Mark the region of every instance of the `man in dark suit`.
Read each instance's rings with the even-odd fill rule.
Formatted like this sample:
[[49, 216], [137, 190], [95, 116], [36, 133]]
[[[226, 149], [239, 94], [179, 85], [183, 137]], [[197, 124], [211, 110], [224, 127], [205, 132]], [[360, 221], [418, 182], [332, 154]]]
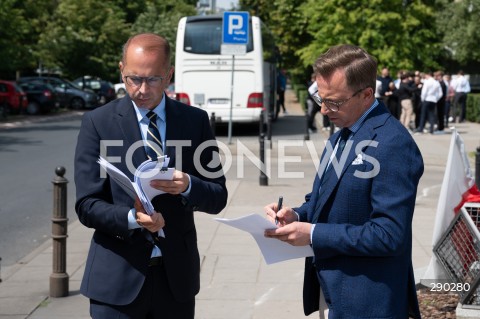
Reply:
[[312, 191], [301, 206], [293, 209], [285, 205], [278, 213], [276, 203], [268, 204], [264, 210], [272, 221], [277, 216], [280, 227], [265, 232], [265, 236], [276, 238], [294, 245], [312, 245], [315, 257], [306, 259], [304, 285], [304, 310], [306, 315], [320, 309], [320, 318], [391, 318], [406, 319], [410, 316], [420, 318], [411, 258], [412, 248], [412, 220], [418, 183], [423, 171], [423, 161], [419, 150], [408, 131], [391, 115], [383, 104], [375, 100], [374, 93], [377, 64], [375, 59], [362, 49], [351, 45], [339, 45], [331, 48], [317, 59], [314, 66], [318, 91], [313, 97], [321, 107], [322, 114], [327, 114], [332, 122], [343, 129], [330, 138], [322, 155], [319, 171], [315, 179]]
[[[160, 318], [165, 319], [194, 318], [195, 298], [200, 286], [200, 266], [193, 212], [198, 210], [216, 215], [226, 206], [227, 191], [215, 140], [211, 131], [207, 114], [201, 110], [169, 99], [164, 92], [173, 74], [173, 69], [170, 64], [170, 47], [167, 41], [158, 35], [146, 33], [131, 37], [124, 46], [122, 60], [119, 65], [128, 95], [84, 115], [75, 154], [75, 180], [77, 193], [76, 208], [79, 219], [84, 225], [95, 229], [90, 248], [80, 291], [90, 299], [90, 313], [93, 318]], [[97, 160], [101, 155], [110, 159], [112, 163], [132, 180], [135, 168], [147, 159], [147, 142], [151, 124], [155, 124], [159, 132], [157, 150], [170, 157], [170, 167], [176, 167], [172, 181], [155, 180], [150, 185], [165, 192], [152, 200], [156, 212], [152, 216], [146, 213], [138, 198], [134, 200], [117, 184], [110, 178], [102, 176]], [[152, 110], [157, 118], [150, 123], [150, 118], [145, 115]], [[163, 230], [164, 237], [158, 236], [158, 230]]]

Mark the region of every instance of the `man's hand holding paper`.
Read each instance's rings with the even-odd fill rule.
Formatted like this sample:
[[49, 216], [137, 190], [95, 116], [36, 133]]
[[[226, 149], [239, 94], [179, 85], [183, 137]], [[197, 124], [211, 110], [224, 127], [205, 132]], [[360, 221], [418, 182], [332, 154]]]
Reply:
[[165, 221], [162, 214], [158, 212], [153, 213], [155, 214], [150, 215], [145, 212], [145, 209], [141, 203], [140, 198], [136, 197], [134, 205], [136, 212], [135, 214], [136, 222], [141, 226], [153, 233], [157, 232], [165, 226]]
[[275, 229], [269, 229], [265, 230], [265, 237], [277, 239], [295, 246], [305, 246], [311, 244], [311, 238], [310, 236], [312, 224], [306, 223], [298, 222], [298, 216], [290, 207], [284, 206], [276, 213], [277, 203], [272, 203], [264, 207], [267, 217], [267, 219], [274, 223], [277, 217], [279, 227]]
[[[283, 242], [275, 239], [266, 238], [265, 233], [266, 230], [274, 230], [274, 231], [288, 227], [293, 224], [280, 228], [276, 228], [275, 222], [267, 219], [257, 214], [251, 214], [240, 218], [232, 219], [216, 218], [215, 220], [225, 224], [247, 232], [251, 234], [257, 243], [267, 264], [270, 264], [296, 258], [301, 258], [311, 256], [313, 256], [313, 250], [309, 245], [305, 245], [298, 247], [294, 247], [287, 242]], [[296, 222], [294, 224], [301, 224]]]
[[150, 181], [150, 186], [154, 188], [163, 192], [176, 195], [176, 194], [180, 194], [184, 192], [188, 189], [190, 181], [188, 174], [181, 171], [175, 170], [173, 174], [173, 180], [167, 180], [155, 179]]

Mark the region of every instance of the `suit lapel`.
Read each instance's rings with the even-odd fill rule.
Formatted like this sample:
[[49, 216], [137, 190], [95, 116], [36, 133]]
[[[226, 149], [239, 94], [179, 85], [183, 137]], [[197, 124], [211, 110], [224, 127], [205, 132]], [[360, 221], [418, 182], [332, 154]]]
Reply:
[[[118, 110], [116, 115], [119, 127], [123, 134], [124, 140], [124, 147], [128, 148], [135, 143], [142, 140], [141, 134], [138, 121], [136, 115], [131, 99], [127, 96], [124, 97], [119, 105]], [[147, 157], [144, 147], [136, 147], [136, 148], [132, 155], [132, 161], [134, 166], [137, 167], [148, 158]]]
[[[332, 195], [332, 192], [336, 189], [337, 185], [342, 179], [345, 172], [352, 163], [358, 154], [362, 153], [371, 143], [375, 139], [376, 135], [375, 128], [382, 126], [390, 115], [382, 103], [380, 103], [375, 109], [371, 111], [360, 128], [348, 142], [342, 154], [342, 158], [346, 156], [346, 160], [341, 170], [341, 172], [337, 177], [337, 173], [333, 167], [330, 167], [325, 173], [325, 179], [320, 188], [320, 183], [317, 183], [317, 187], [313, 190], [317, 192], [317, 198], [312, 215], [312, 223], [316, 223], [320, 218], [323, 213], [322, 210], [328, 200]], [[339, 133], [335, 133], [329, 141], [337, 141]], [[361, 149], [357, 149], [359, 143], [362, 143]]]
[[181, 116], [174, 104], [175, 102], [169, 98], [165, 96], [166, 100], [165, 106], [166, 110], [166, 134], [165, 138], [166, 144], [166, 149], [164, 150], [164, 154], [170, 156], [170, 167], [175, 167], [176, 155], [176, 149], [174, 145], [169, 145], [168, 141], [184, 140], [183, 130], [178, 128], [182, 123]]

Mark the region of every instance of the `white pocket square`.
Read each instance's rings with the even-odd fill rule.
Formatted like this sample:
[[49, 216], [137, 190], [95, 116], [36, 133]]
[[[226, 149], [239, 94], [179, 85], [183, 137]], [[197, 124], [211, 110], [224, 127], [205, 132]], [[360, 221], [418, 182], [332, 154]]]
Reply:
[[362, 154], [358, 154], [357, 156], [352, 163], [352, 165], [359, 165], [363, 164], [363, 158]]

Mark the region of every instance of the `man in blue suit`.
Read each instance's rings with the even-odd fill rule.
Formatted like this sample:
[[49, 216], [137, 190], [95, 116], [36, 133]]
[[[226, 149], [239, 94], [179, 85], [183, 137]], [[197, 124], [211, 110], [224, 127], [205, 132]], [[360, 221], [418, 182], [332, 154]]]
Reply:
[[374, 98], [377, 61], [361, 48], [350, 45], [340, 45], [331, 48], [316, 60], [314, 67], [318, 89], [313, 97], [321, 107], [322, 114], [326, 114], [333, 123], [343, 129], [330, 138], [322, 155], [319, 171], [315, 179], [312, 191], [301, 206], [293, 209], [285, 206], [278, 212], [276, 203], [269, 204], [265, 210], [270, 219], [278, 218], [279, 225], [277, 229], [266, 231], [265, 235], [299, 246], [311, 244], [315, 257], [306, 259], [304, 285], [304, 311], [306, 315], [320, 309], [320, 318], [396, 318], [401, 319], [420, 318], [411, 258], [412, 248], [412, 221], [418, 182], [423, 173], [423, 160], [418, 148], [408, 131], [391, 115], [383, 104]]
[[[204, 111], [169, 99], [164, 92], [174, 72], [170, 62], [170, 47], [167, 41], [158, 35], [146, 33], [131, 37], [124, 46], [120, 70], [127, 89], [128, 95], [84, 115], [78, 139], [75, 157], [76, 209], [79, 219], [85, 226], [95, 229], [91, 243], [80, 291], [90, 299], [90, 315], [94, 318], [194, 319], [195, 298], [200, 286], [200, 267], [194, 216], [194, 211], [201, 211], [213, 214], [219, 213], [226, 205], [227, 191], [215, 140], [210, 128], [208, 116]], [[165, 192], [152, 200], [156, 213], [148, 215], [138, 199], [134, 200], [116, 183], [108, 177], [102, 177], [97, 161], [100, 155], [110, 158], [112, 163], [132, 180], [135, 168], [147, 159], [150, 125], [157, 126], [157, 150], [170, 157], [169, 167], [176, 167], [172, 181], [155, 180], [150, 185]], [[159, 230], [163, 230], [164, 238], [157, 235]]]

